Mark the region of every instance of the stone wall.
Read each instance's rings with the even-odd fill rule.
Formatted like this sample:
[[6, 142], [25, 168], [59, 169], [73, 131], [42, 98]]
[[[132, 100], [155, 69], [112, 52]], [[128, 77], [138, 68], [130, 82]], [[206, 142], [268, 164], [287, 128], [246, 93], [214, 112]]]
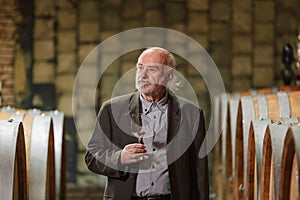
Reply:
[[[34, 10], [32, 6], [33, 18], [33, 52], [24, 52], [32, 56], [31, 74], [28, 75], [33, 86], [44, 88], [54, 88], [55, 95], [51, 97], [54, 107], [64, 112], [68, 119], [75, 117], [80, 137], [74, 133], [71, 137], [77, 137], [78, 148], [77, 164], [71, 163], [76, 170], [76, 179], [74, 183], [80, 186], [104, 185], [105, 179], [95, 175], [88, 171], [84, 163], [85, 143], [88, 139], [90, 134], [88, 127], [94, 123], [94, 116], [88, 115], [99, 108], [101, 102], [111, 97], [115, 85], [120, 77], [134, 67], [139, 51], [135, 51], [122, 56], [109, 65], [100, 81], [97, 95], [93, 94], [93, 87], [90, 83], [90, 76], [97, 74], [97, 65], [92, 65], [86, 75], [80, 78], [79, 83], [85, 86], [81, 100], [74, 105], [80, 114], [73, 116], [72, 107], [73, 84], [78, 70], [83, 61], [96, 46], [110, 37], [123, 31], [135, 28], [149, 26], [169, 28], [184, 33], [198, 42], [207, 50], [218, 67], [224, 81], [227, 91], [239, 91], [264, 87], [278, 86], [282, 84], [279, 73], [282, 67], [281, 58], [281, 51], [284, 44], [288, 42], [295, 46], [296, 37], [300, 29], [300, 13], [297, 9], [300, 5], [299, 0], [172, 0], [165, 1], [157, 0], [58, 0], [33, 0]], [[197, 95], [200, 104], [205, 110], [208, 121], [210, 116], [210, 105], [208, 93], [205, 84], [193, 67], [182, 58], [178, 58], [178, 69], [190, 82]], [[39, 106], [44, 99], [33, 91], [32, 106]], [[99, 102], [96, 109], [92, 104], [86, 107], [86, 102], [94, 98]], [[3, 72], [12, 73], [13, 70], [1, 65], [1, 78], [3, 82]], [[0, 65], [6, 60], [1, 53], [0, 58]], [[189, 48], [187, 44], [181, 44], [180, 48]], [[2, 53], [4, 43], [1, 39], [0, 44]], [[113, 53], [115, 46], [106, 51]], [[12, 81], [5, 82], [12, 88]], [[6, 98], [13, 99], [10, 93]], [[29, 87], [32, 91], [34, 87]]]

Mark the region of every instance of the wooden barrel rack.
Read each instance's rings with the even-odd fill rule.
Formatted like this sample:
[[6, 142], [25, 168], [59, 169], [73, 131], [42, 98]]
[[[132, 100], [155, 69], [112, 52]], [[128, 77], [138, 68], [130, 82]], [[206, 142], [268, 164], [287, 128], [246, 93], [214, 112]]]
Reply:
[[[25, 183], [24, 189], [15, 186], [13, 187], [20, 188], [13, 191], [14, 196], [19, 195], [18, 191], [23, 191], [24, 198], [0, 198], [1, 199], [29, 199], [50, 200], [54, 199], [61, 200], [65, 199], [65, 155], [64, 128], [63, 130], [64, 122], [64, 115], [62, 112], [56, 111], [43, 112], [36, 109], [28, 110], [16, 109], [8, 107], [1, 109], [0, 116], [1, 121], [19, 123], [20, 130], [19, 138], [23, 139], [24, 154], [18, 156], [18, 169], [22, 170], [20, 161], [24, 160], [24, 169], [26, 173], [24, 173], [24, 181], [15, 181], [18, 183]], [[0, 171], [0, 178], [6, 174]], [[1, 149], [1, 144], [0, 147], [0, 154], [5, 151]], [[22, 145], [18, 145], [18, 149], [22, 147]], [[4, 131], [0, 136], [5, 135]], [[0, 124], [0, 131], [2, 127], [2, 124]], [[10, 145], [14, 143], [6, 143]], [[20, 173], [16, 173], [21, 177]], [[2, 162], [2, 157], [1, 159], [0, 166]]]
[[[300, 117], [300, 91], [287, 91], [265, 90], [263, 91], [238, 93], [232, 94], [223, 94], [219, 96], [219, 103], [214, 119], [219, 119], [219, 123], [215, 123], [216, 130], [221, 130], [221, 136], [212, 153], [214, 158], [214, 162], [218, 164], [212, 172], [212, 181], [217, 181], [213, 189], [217, 194], [215, 199], [289, 199], [295, 199], [299, 198], [300, 187], [298, 173], [299, 175], [300, 145], [298, 148], [296, 143], [300, 143], [299, 121]], [[220, 181], [220, 170], [222, 175]], [[221, 125], [222, 121], [227, 121]]]

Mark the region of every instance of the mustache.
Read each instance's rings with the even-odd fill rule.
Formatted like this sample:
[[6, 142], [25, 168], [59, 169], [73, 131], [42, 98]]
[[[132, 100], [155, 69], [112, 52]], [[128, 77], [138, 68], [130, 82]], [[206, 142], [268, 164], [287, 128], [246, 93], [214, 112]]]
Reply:
[[151, 81], [147, 79], [141, 79], [143, 78], [139, 79], [136, 81], [139, 83], [151, 83]]

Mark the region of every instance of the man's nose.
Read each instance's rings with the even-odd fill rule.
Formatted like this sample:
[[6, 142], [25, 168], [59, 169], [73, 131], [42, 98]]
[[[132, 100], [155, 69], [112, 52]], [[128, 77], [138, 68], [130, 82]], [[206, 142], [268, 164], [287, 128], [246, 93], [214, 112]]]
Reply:
[[143, 78], [147, 78], [148, 76], [148, 70], [147, 69], [143, 69], [140, 73], [140, 76]]

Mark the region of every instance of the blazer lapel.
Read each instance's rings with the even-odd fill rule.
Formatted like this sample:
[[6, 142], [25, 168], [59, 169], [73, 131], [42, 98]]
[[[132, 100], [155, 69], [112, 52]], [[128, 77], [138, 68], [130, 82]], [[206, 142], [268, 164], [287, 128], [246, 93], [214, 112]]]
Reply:
[[178, 100], [175, 95], [170, 92], [169, 91], [168, 107], [168, 130], [167, 143], [168, 143], [173, 139], [176, 134], [178, 130], [180, 125], [181, 115], [181, 111], [180, 109]]
[[129, 101], [129, 111], [131, 117], [133, 114], [137, 114], [140, 113], [141, 109], [141, 106], [139, 98], [139, 92], [136, 92], [132, 93], [132, 95]]

